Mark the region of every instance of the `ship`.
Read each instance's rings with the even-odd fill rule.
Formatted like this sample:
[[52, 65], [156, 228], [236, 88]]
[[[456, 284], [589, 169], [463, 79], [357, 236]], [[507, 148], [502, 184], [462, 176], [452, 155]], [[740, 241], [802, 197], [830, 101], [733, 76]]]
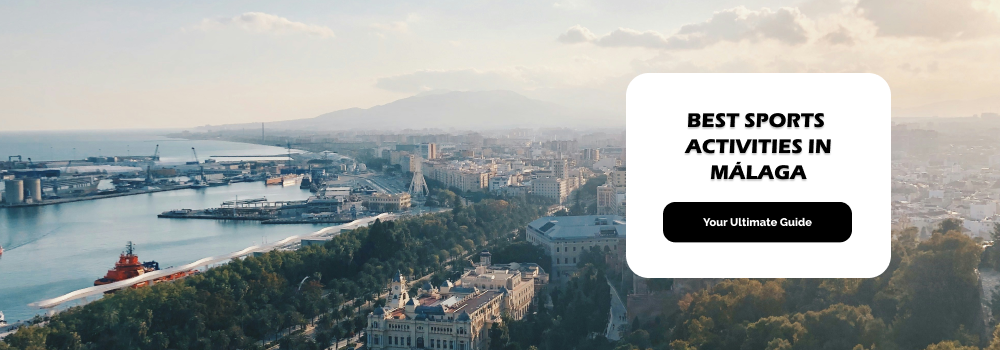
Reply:
[[283, 178], [283, 181], [282, 186], [293, 186], [299, 183], [303, 180], [304, 176], [305, 175], [288, 175]]
[[268, 185], [278, 185], [282, 184], [283, 180], [283, 176], [277, 175], [279, 176], [271, 176], [266, 179], [265, 184]]
[[2, 311], [0, 311], [0, 327], [8, 325], [7, 324], [6, 320], [5, 322], [5, 317]]
[[266, 180], [266, 185], [276, 185], [289, 186], [294, 185], [300, 182], [304, 177], [304, 175], [289, 174], [291, 175], [278, 176], [270, 177]]
[[4, 246], [0, 245], [0, 255], [2, 255], [4, 251], [3, 247]]
[[[136, 277], [151, 272], [160, 270], [159, 265], [156, 261], [142, 262], [141, 264], [138, 257], [134, 251], [134, 245], [129, 241], [114, 268], [108, 271], [104, 277], [94, 281], [95, 286], [105, 285]], [[198, 272], [197, 270], [179, 272], [147, 281], [139, 282], [128, 287], [133, 288], [144, 287], [154, 283], [175, 280], [189, 276]]]
[[305, 175], [303, 179], [301, 180], [300, 189], [310, 189], [314, 188], [313, 185], [312, 176], [308, 175]]
[[210, 186], [207, 182], [203, 181], [197, 180], [195, 182], [194, 180], [190, 186], [192, 188], [193, 188], [197, 189], [210, 187]]

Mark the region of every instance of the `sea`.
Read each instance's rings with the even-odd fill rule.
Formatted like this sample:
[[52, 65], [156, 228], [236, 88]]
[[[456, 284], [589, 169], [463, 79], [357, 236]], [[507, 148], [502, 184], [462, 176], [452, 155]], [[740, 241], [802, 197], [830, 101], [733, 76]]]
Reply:
[[[237, 251], [252, 245], [279, 240], [289, 236], [313, 232], [328, 225], [263, 225], [256, 222], [177, 219], [159, 219], [156, 214], [175, 209], [200, 209], [219, 206], [223, 201], [235, 199], [266, 198], [273, 201], [307, 199], [310, 193], [297, 187], [266, 186], [261, 182], [196, 189], [190, 189], [26, 208], [0, 208], [0, 243], [6, 251], [0, 256], [0, 309], [11, 323], [58, 310], [33, 309], [29, 304], [90, 286], [112, 268], [128, 242], [133, 243], [141, 261], [158, 261], [161, 267], [181, 265], [206, 257]], [[165, 137], [166, 131], [143, 131], [17, 132], [0, 132], [0, 156], [20, 155], [33, 161], [80, 159], [90, 156], [153, 155], [158, 144], [162, 163], [180, 163], [193, 160], [191, 148], [195, 147], [201, 160], [214, 156], [282, 155], [288, 152], [286, 148], [220, 141], [186, 140]]]

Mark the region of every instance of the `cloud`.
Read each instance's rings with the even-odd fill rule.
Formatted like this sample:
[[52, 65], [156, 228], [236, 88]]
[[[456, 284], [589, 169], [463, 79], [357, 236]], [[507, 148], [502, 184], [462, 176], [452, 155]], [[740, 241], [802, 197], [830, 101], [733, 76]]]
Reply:
[[619, 28], [600, 38], [595, 41], [596, 45], [607, 47], [636, 47], [659, 48], [669, 48], [668, 38], [657, 32], [653, 31], [639, 31], [627, 28]]
[[560, 35], [557, 39], [557, 41], [568, 44], [588, 42], [594, 41], [597, 37], [588, 29], [579, 25], [574, 25], [576, 26], [571, 27], [564, 33]]
[[307, 24], [300, 22], [295, 22], [283, 17], [260, 12], [248, 12], [229, 18], [204, 19], [200, 25], [200, 29], [207, 30], [232, 27], [255, 33], [303, 33], [326, 38], [331, 38], [336, 36], [330, 28], [324, 26]]
[[834, 45], [845, 45], [849, 46], [854, 44], [856, 40], [849, 30], [841, 26], [836, 30], [828, 33], [820, 39], [827, 43]]
[[879, 27], [878, 34], [883, 36], [916, 37], [933, 37], [943, 39], [978, 36], [996, 33], [1000, 26], [1000, 19], [996, 12], [998, 6], [995, 1], [971, 0], [934, 0], [912, 1], [878, 0], [859, 0], [857, 7], [865, 17], [875, 23]]
[[628, 28], [620, 28], [600, 37], [593, 35], [588, 29], [578, 25], [570, 28], [557, 39], [561, 42], [568, 43], [589, 42], [605, 47], [638, 47], [662, 49], [699, 49], [722, 41], [737, 42], [745, 40], [755, 42], [768, 39], [792, 45], [804, 43], [808, 40], [807, 32], [803, 24], [806, 19], [796, 8], [781, 8], [774, 10], [766, 8], [756, 11], [749, 10], [744, 7], [736, 7], [715, 13], [710, 19], [704, 22], [682, 26], [676, 34], [667, 36], [655, 31], [640, 31]]

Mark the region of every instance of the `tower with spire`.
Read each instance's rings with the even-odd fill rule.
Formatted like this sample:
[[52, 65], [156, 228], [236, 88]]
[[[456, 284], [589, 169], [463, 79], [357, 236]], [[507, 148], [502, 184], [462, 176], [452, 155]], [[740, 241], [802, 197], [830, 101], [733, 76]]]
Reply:
[[399, 272], [393, 277], [393, 279], [387, 299], [386, 306], [393, 308], [403, 307], [410, 299], [407, 289], [407, 282], [405, 277]]

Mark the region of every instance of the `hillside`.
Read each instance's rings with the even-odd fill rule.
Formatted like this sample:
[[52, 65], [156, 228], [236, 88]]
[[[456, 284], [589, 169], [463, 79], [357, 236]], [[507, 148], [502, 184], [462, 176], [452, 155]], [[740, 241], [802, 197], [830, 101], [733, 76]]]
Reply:
[[[323, 114], [318, 117], [265, 123], [265, 128], [273, 130], [335, 130], [368, 129], [392, 130], [434, 128], [449, 129], [473, 129], [559, 127], [624, 127], [624, 114], [577, 109], [543, 101], [531, 99], [511, 91], [496, 90], [492, 91], [455, 91], [416, 95], [366, 109], [352, 108]], [[261, 124], [232, 124], [228, 125], [201, 127], [215, 130], [226, 129], [259, 128]]]

